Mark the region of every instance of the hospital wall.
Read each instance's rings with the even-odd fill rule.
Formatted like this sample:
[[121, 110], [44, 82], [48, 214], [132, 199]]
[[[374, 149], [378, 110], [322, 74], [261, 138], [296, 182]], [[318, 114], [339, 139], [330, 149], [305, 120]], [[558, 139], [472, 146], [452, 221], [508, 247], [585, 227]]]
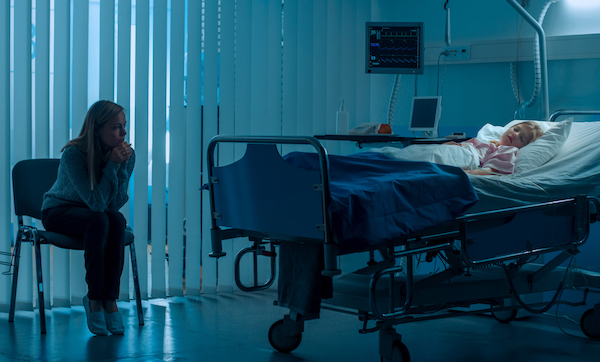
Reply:
[[[445, 61], [442, 56], [438, 67], [438, 55], [444, 43], [446, 14], [441, 1], [426, 0], [417, 2], [403, 1], [394, 2], [379, 1], [372, 7], [372, 21], [424, 21], [424, 29], [426, 64], [424, 74], [417, 77], [418, 96], [442, 95], [443, 101], [440, 132], [466, 132], [471, 135], [486, 122], [499, 125], [507, 123], [515, 117], [516, 102], [510, 81], [510, 63], [518, 60], [518, 76], [522, 98], [529, 99], [533, 93], [534, 79], [532, 39], [535, 33], [527, 23], [522, 24], [520, 15], [505, 1], [474, 2], [465, 0], [456, 0], [449, 2], [451, 18], [450, 23], [451, 45], [468, 45], [471, 50], [471, 59], [467, 61]], [[600, 4], [585, 8], [573, 6], [572, 1], [563, 0], [550, 6], [544, 19], [543, 25], [548, 41], [548, 77], [550, 113], [558, 109], [573, 108], [600, 108], [600, 89], [596, 80], [600, 74], [600, 49], [597, 45], [600, 40]], [[371, 119], [386, 120], [388, 102], [394, 79], [389, 75], [371, 75]], [[410, 99], [415, 93], [414, 76], [402, 76], [394, 117], [395, 132], [401, 133], [406, 131], [410, 109]], [[538, 119], [542, 117], [541, 98], [533, 106], [526, 110], [523, 118]], [[526, 9], [537, 19], [545, 0], [530, 0]]]

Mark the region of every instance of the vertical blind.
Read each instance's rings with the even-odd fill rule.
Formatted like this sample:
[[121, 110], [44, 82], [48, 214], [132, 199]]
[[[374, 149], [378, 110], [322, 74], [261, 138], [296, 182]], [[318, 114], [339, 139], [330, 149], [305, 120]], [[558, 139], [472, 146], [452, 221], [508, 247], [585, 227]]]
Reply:
[[[142, 297], [148, 298], [234, 291], [233, 261], [236, 251], [247, 244], [247, 240], [225, 241], [226, 258], [210, 259], [210, 215], [208, 195], [199, 189], [207, 180], [205, 148], [215, 134], [274, 135], [309, 135], [335, 132], [335, 113], [342, 97], [356, 124], [368, 120], [370, 83], [363, 69], [364, 22], [370, 20], [370, 2], [355, 0], [254, 0], [250, 1], [206, 0], [0, 0], [0, 123], [2, 127], [0, 161], [0, 251], [10, 251], [16, 232], [16, 220], [11, 203], [11, 170], [15, 163], [27, 158], [60, 157], [63, 145], [78, 135], [89, 106], [99, 99], [110, 99], [124, 106], [129, 127], [128, 139], [136, 150], [136, 167], [130, 183], [130, 201], [121, 210], [134, 230]], [[45, 307], [78, 304], [86, 293], [83, 252], [43, 247]], [[35, 303], [35, 274], [32, 249], [24, 246], [21, 255], [17, 308], [31, 310]], [[223, 165], [242, 156], [244, 148], [220, 146], [217, 161]], [[11, 278], [3, 274], [0, 278], [0, 306], [8, 307]], [[128, 259], [122, 279], [121, 300], [132, 298]], [[240, 205], [240, 212], [251, 212], [250, 205]], [[41, 221], [31, 220], [40, 228]]]

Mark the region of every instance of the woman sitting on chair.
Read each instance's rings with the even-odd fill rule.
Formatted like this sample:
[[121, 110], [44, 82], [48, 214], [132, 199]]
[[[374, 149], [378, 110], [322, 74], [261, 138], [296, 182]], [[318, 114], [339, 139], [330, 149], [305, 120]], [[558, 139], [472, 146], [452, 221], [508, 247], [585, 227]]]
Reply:
[[44, 196], [42, 207], [42, 222], [46, 230], [84, 239], [83, 244], [88, 292], [83, 300], [88, 326], [91, 332], [97, 335], [116, 334], [124, 334], [123, 320], [116, 303], [119, 296], [120, 278], [123, 270], [126, 220], [119, 210], [128, 200], [128, 183], [134, 167], [135, 157], [134, 151], [125, 140], [126, 133], [126, 119], [122, 107], [110, 101], [98, 101], [89, 108], [80, 135], [66, 144], [63, 150], [56, 182]]

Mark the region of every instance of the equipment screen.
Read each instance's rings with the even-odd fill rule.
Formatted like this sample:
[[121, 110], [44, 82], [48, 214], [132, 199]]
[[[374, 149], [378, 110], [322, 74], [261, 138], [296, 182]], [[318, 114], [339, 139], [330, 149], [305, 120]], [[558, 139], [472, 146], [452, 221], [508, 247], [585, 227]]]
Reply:
[[373, 73], [400, 74], [423, 74], [423, 23], [418, 22], [414, 23], [403, 23], [397, 22], [393, 23], [369, 22], [366, 25], [366, 73]]

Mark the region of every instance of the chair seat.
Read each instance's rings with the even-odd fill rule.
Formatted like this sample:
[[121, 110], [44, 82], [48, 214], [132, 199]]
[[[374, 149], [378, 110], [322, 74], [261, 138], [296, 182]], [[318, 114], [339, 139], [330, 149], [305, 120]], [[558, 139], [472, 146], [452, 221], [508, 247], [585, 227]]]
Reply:
[[[84, 250], [83, 240], [82, 238], [72, 237], [66, 235], [48, 231], [39, 230], [38, 232], [40, 237], [40, 244], [50, 244], [65, 249]], [[127, 226], [125, 236], [125, 246], [130, 245], [134, 240], [134, 235], [130, 228]]]

